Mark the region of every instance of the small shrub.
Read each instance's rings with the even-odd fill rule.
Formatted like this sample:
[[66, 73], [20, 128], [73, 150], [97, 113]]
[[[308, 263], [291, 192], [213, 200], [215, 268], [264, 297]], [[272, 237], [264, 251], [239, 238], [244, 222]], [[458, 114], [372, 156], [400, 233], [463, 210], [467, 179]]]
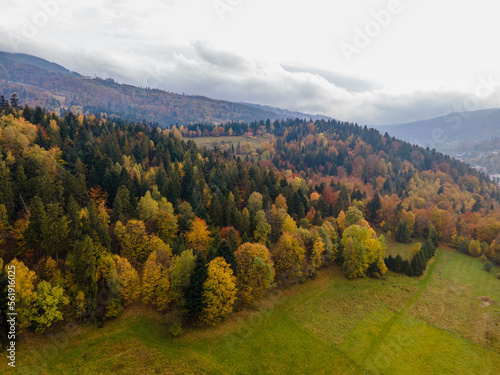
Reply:
[[496, 278], [500, 280], [500, 273], [498, 273], [496, 277], [498, 277]]
[[182, 335], [182, 328], [180, 324], [179, 323], [176, 323], [172, 324], [169, 330], [170, 335], [174, 337], [178, 337]]
[[485, 262], [487, 263], [484, 263], [483, 268], [485, 271], [490, 272], [493, 267], [493, 264], [489, 262]]

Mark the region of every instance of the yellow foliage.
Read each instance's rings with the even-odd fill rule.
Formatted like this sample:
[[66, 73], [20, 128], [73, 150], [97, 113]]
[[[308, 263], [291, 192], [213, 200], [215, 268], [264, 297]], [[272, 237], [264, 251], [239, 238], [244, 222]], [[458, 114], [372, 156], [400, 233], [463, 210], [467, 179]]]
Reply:
[[30, 310], [32, 305], [34, 304], [38, 296], [37, 292], [35, 291], [34, 282], [36, 279], [36, 274], [21, 262], [14, 258], [10, 263], [5, 266], [5, 273], [9, 274], [8, 270], [12, 271], [15, 268], [15, 289], [17, 320], [20, 330], [29, 327], [31, 323], [32, 314]]
[[475, 257], [479, 257], [482, 253], [481, 249], [481, 245], [479, 241], [472, 241], [469, 243], [468, 250], [471, 256]]
[[409, 256], [409, 260], [411, 263], [411, 261], [415, 255], [419, 252], [422, 246], [422, 244], [421, 243], [417, 243], [410, 248]]
[[384, 262], [385, 252], [385, 247], [383, 235], [379, 240], [373, 230], [357, 225], [351, 225], [344, 233], [341, 241], [344, 248], [344, 261], [343, 268], [348, 278], [365, 277], [369, 266], [374, 263], [377, 263], [378, 274], [384, 274], [387, 270]]
[[294, 281], [302, 276], [304, 266], [305, 252], [298, 242], [298, 241], [293, 238], [291, 234], [284, 232], [277, 244], [276, 244], [272, 250], [272, 257], [275, 265], [276, 275], [276, 279], [279, 284], [285, 284], [291, 281]]
[[[238, 268], [237, 281], [239, 297], [245, 304], [251, 304], [255, 301], [263, 297], [266, 291], [273, 283], [275, 273], [270, 253], [266, 246], [262, 244], [257, 244], [245, 243], [239, 247], [234, 254], [237, 261]], [[257, 259], [261, 259], [260, 263]]]
[[144, 269], [144, 274], [142, 282], [142, 286], [143, 302], [152, 304], [161, 311], [165, 311], [168, 307], [169, 302], [171, 301], [169, 292], [170, 286], [170, 279], [169, 270], [171, 263], [171, 251], [167, 244], [167, 248], [161, 248], [151, 253], [146, 262]]
[[293, 218], [289, 215], [287, 215], [283, 223], [282, 230], [283, 232], [294, 233], [297, 231], [297, 227], [296, 223]]
[[322, 266], [323, 262], [323, 253], [325, 249], [324, 243], [319, 239], [321, 238], [317, 238], [314, 242], [310, 257], [309, 263], [308, 266], [309, 268], [313, 273]]
[[236, 284], [236, 279], [231, 268], [222, 257], [217, 257], [209, 263], [207, 273], [208, 274], [203, 286], [203, 301], [204, 307], [201, 315], [200, 320], [205, 323], [214, 325], [218, 322], [226, 318], [228, 314], [232, 312], [237, 293]]
[[116, 264], [116, 268], [118, 275], [118, 279], [120, 286], [120, 294], [123, 301], [125, 305], [138, 298], [140, 294], [140, 282], [139, 277], [136, 270], [132, 266], [128, 260], [117, 255], [114, 255], [114, 259]]
[[190, 247], [194, 250], [196, 254], [202, 254], [206, 255], [209, 246], [210, 240], [209, 232], [208, 227], [206, 223], [203, 219], [196, 217], [193, 221], [192, 227], [190, 231], [186, 234], [186, 239]]

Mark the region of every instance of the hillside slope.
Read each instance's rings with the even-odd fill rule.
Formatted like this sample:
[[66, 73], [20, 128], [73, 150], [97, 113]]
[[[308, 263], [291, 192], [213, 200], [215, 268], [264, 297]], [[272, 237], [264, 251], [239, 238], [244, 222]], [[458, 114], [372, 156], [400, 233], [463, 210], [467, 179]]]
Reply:
[[245, 103], [236, 103], [199, 96], [181, 95], [161, 90], [137, 87], [118, 83], [111, 79], [93, 78], [82, 76], [54, 63], [29, 55], [0, 52], [0, 93], [8, 97], [15, 91], [24, 103], [33, 106], [38, 105], [57, 112], [68, 109], [86, 114], [93, 113], [104, 113], [118, 116], [124, 120], [156, 123], [166, 126], [177, 123], [184, 124], [199, 122], [212, 123], [219, 123], [231, 121], [242, 122], [282, 119], [298, 117], [298, 118], [327, 119], [323, 116], [316, 116]]
[[391, 135], [409, 142], [428, 147], [435, 148], [440, 151], [450, 153], [460, 145], [469, 145], [481, 141], [500, 136], [500, 109], [488, 109], [479, 111], [455, 113], [450, 114], [431, 119], [396, 125], [380, 125], [374, 127], [382, 132], [387, 132]]

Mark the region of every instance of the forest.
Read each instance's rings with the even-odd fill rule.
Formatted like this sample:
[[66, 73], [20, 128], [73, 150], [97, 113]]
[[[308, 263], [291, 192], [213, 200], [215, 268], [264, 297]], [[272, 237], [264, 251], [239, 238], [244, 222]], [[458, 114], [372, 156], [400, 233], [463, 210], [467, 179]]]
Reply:
[[[170, 334], [181, 335], [183, 325], [215, 325], [235, 311], [253, 306], [274, 288], [282, 288], [314, 278], [319, 269], [333, 263], [340, 264], [346, 278], [382, 277], [389, 270], [419, 277], [439, 244], [445, 244], [473, 257], [482, 257], [490, 263], [500, 263], [500, 190], [488, 177], [464, 163], [430, 149], [421, 148], [358, 125], [330, 120], [311, 121], [296, 119], [215, 125], [199, 124], [163, 128], [147, 123], [132, 123], [107, 117], [76, 115], [69, 111], [60, 117], [39, 107], [20, 106], [17, 96], [0, 99], [0, 267], [0, 302], [3, 327], [6, 323], [7, 266], [16, 265], [18, 329], [42, 332], [70, 320], [101, 322], [119, 316], [128, 304], [147, 304], [172, 316]], [[195, 137], [252, 136], [257, 133], [264, 140], [257, 148], [241, 143], [208, 148], [197, 147]], [[388, 236], [406, 244], [415, 238], [422, 242], [416, 245], [407, 261], [384, 255]]]

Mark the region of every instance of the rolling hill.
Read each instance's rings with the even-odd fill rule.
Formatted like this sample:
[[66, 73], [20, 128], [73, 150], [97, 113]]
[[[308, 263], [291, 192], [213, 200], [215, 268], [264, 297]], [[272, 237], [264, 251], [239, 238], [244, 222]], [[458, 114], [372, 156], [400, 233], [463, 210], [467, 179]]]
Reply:
[[256, 104], [236, 103], [199, 96], [182, 95], [157, 89], [141, 88], [116, 82], [110, 78], [105, 79], [87, 77], [71, 71], [59, 65], [31, 55], [0, 52], [0, 93], [7, 97], [16, 92], [21, 99], [22, 104], [37, 105], [59, 113], [66, 110], [87, 114], [94, 113], [103, 113], [116, 116], [129, 121], [145, 121], [149, 123], [158, 123], [161, 127], [177, 123], [184, 124], [200, 122], [206, 123], [239, 122], [246, 122], [292, 118], [329, 119], [324, 116], [315, 116]]
[[382, 132], [387, 132], [391, 135], [409, 142], [428, 147], [435, 148], [439, 151], [456, 154], [461, 145], [468, 145], [500, 136], [500, 109], [489, 109], [469, 112], [454, 113], [432, 119], [419, 121], [404, 124], [373, 126]]

